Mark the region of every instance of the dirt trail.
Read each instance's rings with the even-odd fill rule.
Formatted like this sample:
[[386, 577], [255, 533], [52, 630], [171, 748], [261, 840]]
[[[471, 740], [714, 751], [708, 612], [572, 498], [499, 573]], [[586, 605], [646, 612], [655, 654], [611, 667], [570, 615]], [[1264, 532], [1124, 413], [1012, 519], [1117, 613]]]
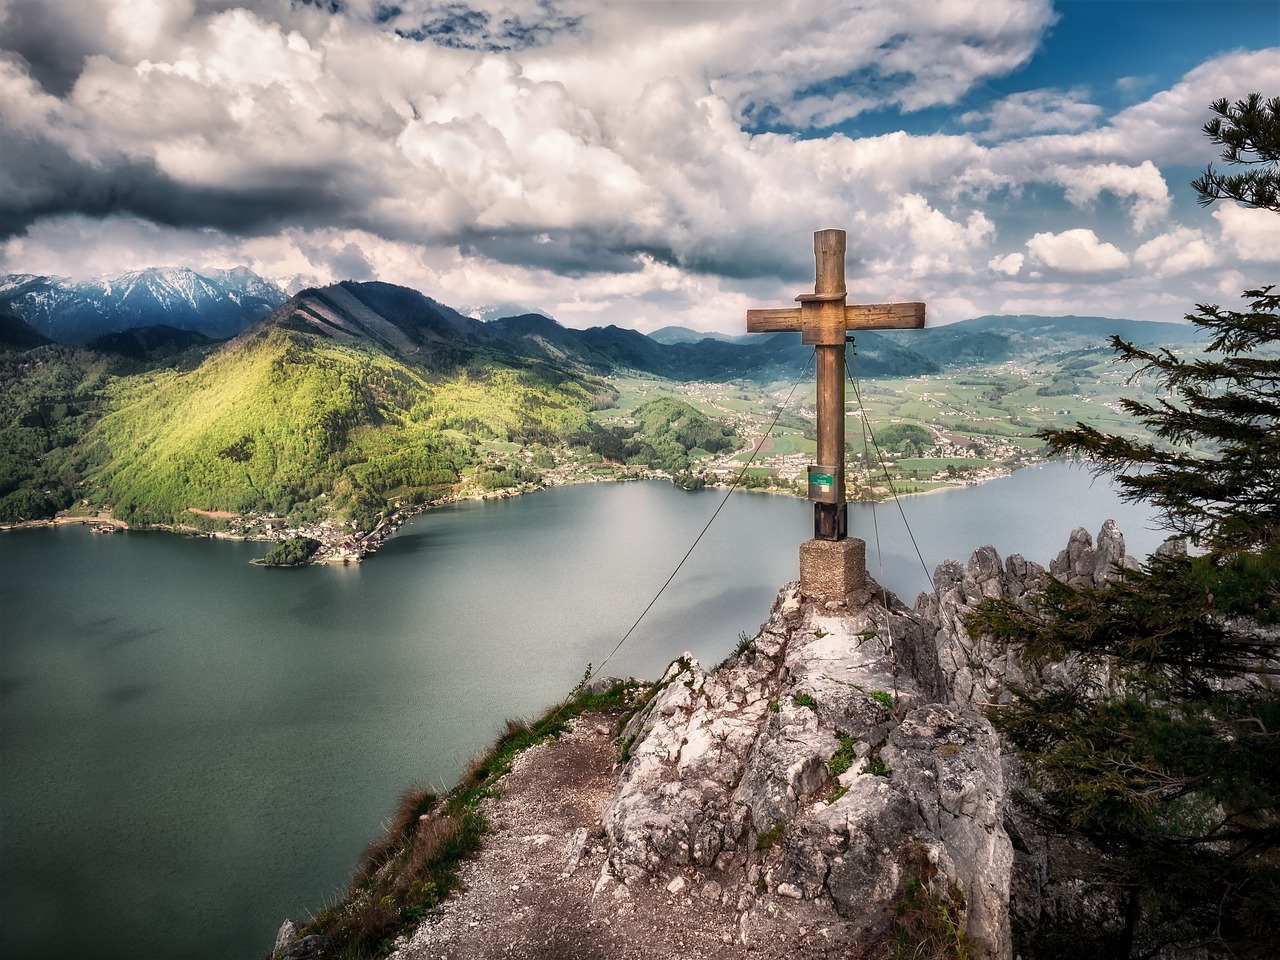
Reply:
[[678, 893], [668, 890], [680, 877], [664, 878], [639, 887], [614, 884], [593, 897], [606, 855], [600, 819], [616, 782], [616, 747], [612, 734], [616, 717], [597, 714], [577, 718], [562, 738], [534, 747], [518, 757], [511, 772], [499, 782], [500, 797], [484, 801], [482, 808], [496, 832], [486, 837], [481, 852], [459, 871], [465, 889], [449, 898], [439, 916], [426, 921], [393, 956], [395, 960], [644, 960], [667, 957], [685, 960], [730, 960], [802, 956], [794, 942], [750, 947], [739, 944], [737, 911], [697, 895], [708, 891], [690, 867]]

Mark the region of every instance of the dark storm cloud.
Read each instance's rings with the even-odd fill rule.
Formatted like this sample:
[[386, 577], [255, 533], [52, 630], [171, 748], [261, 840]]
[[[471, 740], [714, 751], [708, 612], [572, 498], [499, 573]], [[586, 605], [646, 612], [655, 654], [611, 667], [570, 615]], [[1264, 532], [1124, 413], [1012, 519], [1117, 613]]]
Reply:
[[[636, 258], [637, 248], [634, 241], [616, 237], [606, 237], [593, 230], [573, 230], [539, 234], [531, 237], [527, 231], [470, 235], [462, 238], [460, 246], [464, 254], [479, 254], [502, 263], [533, 267], [568, 277], [580, 277], [596, 273], [629, 273], [641, 269]], [[658, 262], [674, 262], [674, 256], [669, 249], [646, 251]]]
[[95, 25], [101, 26], [100, 12], [90, 5], [74, 11], [67, 5], [50, 4], [41, 0], [12, 0], [0, 24], [0, 46], [17, 55], [44, 89], [55, 96], [62, 97], [68, 93], [81, 72], [86, 57], [97, 50], [93, 38]]
[[91, 161], [77, 160], [58, 144], [30, 140], [23, 142], [5, 137], [10, 143], [0, 178], [0, 239], [18, 235], [44, 217], [75, 214], [96, 218], [122, 214], [131, 215], [162, 225], [199, 228], [212, 227], [235, 235], [259, 235], [289, 226], [325, 225], [335, 222], [360, 220], [360, 204], [340, 186], [341, 177], [335, 172], [311, 170], [298, 171], [292, 179], [277, 175], [271, 182], [230, 188], [178, 183], [162, 173], [150, 159], [119, 156], [96, 157]]
[[[83, 71], [87, 57], [97, 54], [120, 55], [121, 51], [109, 23], [110, 11], [106, 5], [90, 0], [8, 0], [8, 4], [0, 4], [0, 52], [8, 51], [20, 58], [32, 76], [46, 92], [60, 98], [66, 97]], [[199, 17], [208, 17], [239, 5], [237, 0], [195, 0]]]
[[691, 250], [683, 257], [680, 265], [685, 269], [698, 273], [722, 276], [729, 279], [744, 280], [763, 278], [773, 278], [784, 281], [801, 283], [807, 279], [812, 281], [813, 263], [811, 252], [805, 245], [780, 247], [771, 235], [752, 236], [748, 235], [723, 242], [708, 242]]
[[689, 273], [745, 280], [774, 279], [802, 285], [813, 277], [812, 255], [804, 244], [780, 245], [773, 233], [718, 238], [677, 249], [671, 245], [657, 243], [621, 226], [613, 230], [585, 229], [553, 231], [532, 236], [526, 231], [465, 235], [459, 242], [464, 255], [478, 254], [501, 263], [543, 270], [568, 278], [581, 278], [596, 274], [626, 275], [641, 272], [646, 262], [669, 266]]

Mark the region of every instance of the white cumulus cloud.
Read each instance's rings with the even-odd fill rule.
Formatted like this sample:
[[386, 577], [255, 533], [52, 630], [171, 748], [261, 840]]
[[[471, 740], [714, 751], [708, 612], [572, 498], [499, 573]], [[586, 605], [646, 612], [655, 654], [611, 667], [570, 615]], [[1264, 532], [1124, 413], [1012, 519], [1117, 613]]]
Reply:
[[1212, 248], [1202, 232], [1185, 227], [1178, 227], [1169, 232], [1158, 236], [1140, 246], [1134, 253], [1134, 261], [1151, 269], [1156, 277], [1165, 277], [1204, 269], [1214, 264], [1216, 257]]
[[1115, 163], [1074, 165], [1056, 164], [1049, 168], [1047, 175], [1049, 179], [1064, 186], [1066, 200], [1078, 208], [1090, 208], [1104, 191], [1121, 198], [1132, 199], [1131, 211], [1134, 229], [1141, 231], [1168, 214], [1171, 204], [1171, 198], [1164, 178], [1156, 166], [1148, 160], [1136, 166]]
[[1242, 259], [1250, 261], [1280, 262], [1280, 215], [1270, 211], [1244, 207], [1234, 203], [1227, 203], [1218, 207], [1212, 214], [1218, 223], [1222, 237]]
[[1036, 233], [1025, 245], [1036, 260], [1049, 268], [1070, 273], [1078, 273], [1117, 270], [1128, 265], [1128, 257], [1114, 245], [1100, 240], [1091, 229], [1077, 228], [1056, 234], [1049, 232]]
[[1020, 271], [1024, 262], [1024, 254], [1017, 252], [1000, 257], [995, 257], [988, 261], [988, 268], [995, 272], [1011, 276], [1017, 275]]

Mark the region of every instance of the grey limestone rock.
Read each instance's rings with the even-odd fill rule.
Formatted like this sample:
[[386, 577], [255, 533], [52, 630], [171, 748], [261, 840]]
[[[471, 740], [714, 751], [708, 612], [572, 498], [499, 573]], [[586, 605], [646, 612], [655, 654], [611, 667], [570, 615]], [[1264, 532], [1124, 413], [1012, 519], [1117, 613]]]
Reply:
[[978, 958], [1011, 958], [1011, 913], [1022, 922], [1068, 910], [1064, 888], [1054, 886], [1052, 841], [1014, 811], [1008, 784], [1019, 781], [1017, 763], [980, 710], [1008, 699], [1009, 688], [1038, 680], [1016, 653], [968, 633], [964, 620], [984, 598], [1004, 598], [1027, 606], [1050, 574], [1087, 587], [1103, 588], [1120, 567], [1135, 565], [1115, 524], [1108, 520], [1096, 539], [1078, 528], [1048, 570], [1016, 553], [1003, 562], [992, 546], [978, 548], [966, 564], [948, 560], [936, 569], [933, 589], [909, 609], [872, 581], [844, 606], [807, 602], [794, 583], [784, 587], [752, 648], [710, 674], [687, 654], [672, 664], [649, 702], [631, 720], [622, 737], [628, 757], [604, 816], [610, 851], [596, 890], [608, 889], [611, 883], [662, 882], [693, 870], [709, 896], [737, 906], [742, 942], [785, 936], [788, 929], [822, 929], [834, 942], [874, 943], [888, 935], [908, 876], [918, 875], [940, 892], [954, 886], [964, 892], [966, 929]]
[[1002, 747], [990, 722], [977, 713], [931, 704], [909, 713], [891, 735], [880, 757], [905, 783], [930, 836], [939, 841], [949, 864], [945, 872], [965, 891], [968, 904], [967, 931], [976, 944], [992, 956], [1005, 956], [1010, 944], [1008, 910], [1013, 849], [1003, 825], [1006, 793], [1002, 765]]
[[315, 934], [303, 937], [289, 944], [283, 954], [283, 960], [313, 960], [323, 957], [330, 942], [331, 937]]
[[[1009, 957], [1006, 909], [1012, 853], [1002, 825], [1003, 783], [995, 734], [983, 717], [930, 705], [926, 689], [897, 667], [896, 648], [933, 640], [893, 596], [874, 588], [867, 603], [838, 611], [799, 601], [794, 584], [784, 589], [753, 651], [711, 675], [686, 656], [672, 665], [651, 702], [634, 718], [624, 738], [631, 739], [630, 755], [604, 817], [611, 850], [603, 874], [630, 884], [696, 867], [724, 889], [760, 889], [742, 904], [744, 938], [777, 931], [779, 904], [831, 913], [829, 921], [861, 941], [887, 935], [914, 850], [925, 850], [944, 878], [970, 890], [971, 935], [987, 957]], [[901, 768], [884, 777], [873, 774], [885, 756]], [[828, 764], [843, 749], [846, 759], [835, 775]], [[1000, 560], [991, 551], [989, 568], [999, 583]]]
[[1138, 565], [1137, 561], [1126, 553], [1124, 537], [1114, 520], [1108, 519], [1100, 530], [1096, 541], [1093, 579], [1095, 587], [1100, 589], [1116, 577], [1119, 569], [1135, 569]]
[[282, 924], [277, 934], [273, 950], [273, 954], [283, 953], [297, 935], [298, 931], [296, 923], [290, 919], [286, 919]]

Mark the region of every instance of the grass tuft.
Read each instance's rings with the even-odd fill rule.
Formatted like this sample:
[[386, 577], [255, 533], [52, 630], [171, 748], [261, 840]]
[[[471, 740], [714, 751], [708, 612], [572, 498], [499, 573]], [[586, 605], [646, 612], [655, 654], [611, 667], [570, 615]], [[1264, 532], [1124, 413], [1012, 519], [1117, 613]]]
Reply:
[[864, 772], [871, 775], [884, 777], [888, 777], [892, 774], [892, 770], [884, 763], [878, 755], [874, 755], [869, 758]]
[[364, 850], [357, 868], [356, 881], [367, 880], [388, 862], [396, 851], [409, 838], [411, 833], [418, 825], [422, 816], [429, 813], [436, 805], [439, 799], [436, 793], [421, 787], [411, 789], [402, 794], [382, 837], [372, 843]]
[[756, 841], [756, 849], [760, 851], [767, 851], [776, 843], [783, 833], [786, 825], [784, 821], [779, 821], [758, 835]]
[[857, 739], [851, 736], [841, 736], [839, 746], [827, 763], [828, 770], [831, 776], [838, 777], [849, 770], [852, 764], [855, 746]]
[[966, 900], [963, 891], [954, 883], [947, 884], [945, 891], [935, 890], [936, 867], [930, 863], [922, 848], [917, 847], [909, 853], [906, 864], [907, 876], [896, 908], [891, 939], [891, 960], [973, 960], [972, 945], [965, 931]]
[[887, 710], [892, 712], [894, 707], [894, 695], [886, 691], [876, 690], [868, 693], [869, 696]]

